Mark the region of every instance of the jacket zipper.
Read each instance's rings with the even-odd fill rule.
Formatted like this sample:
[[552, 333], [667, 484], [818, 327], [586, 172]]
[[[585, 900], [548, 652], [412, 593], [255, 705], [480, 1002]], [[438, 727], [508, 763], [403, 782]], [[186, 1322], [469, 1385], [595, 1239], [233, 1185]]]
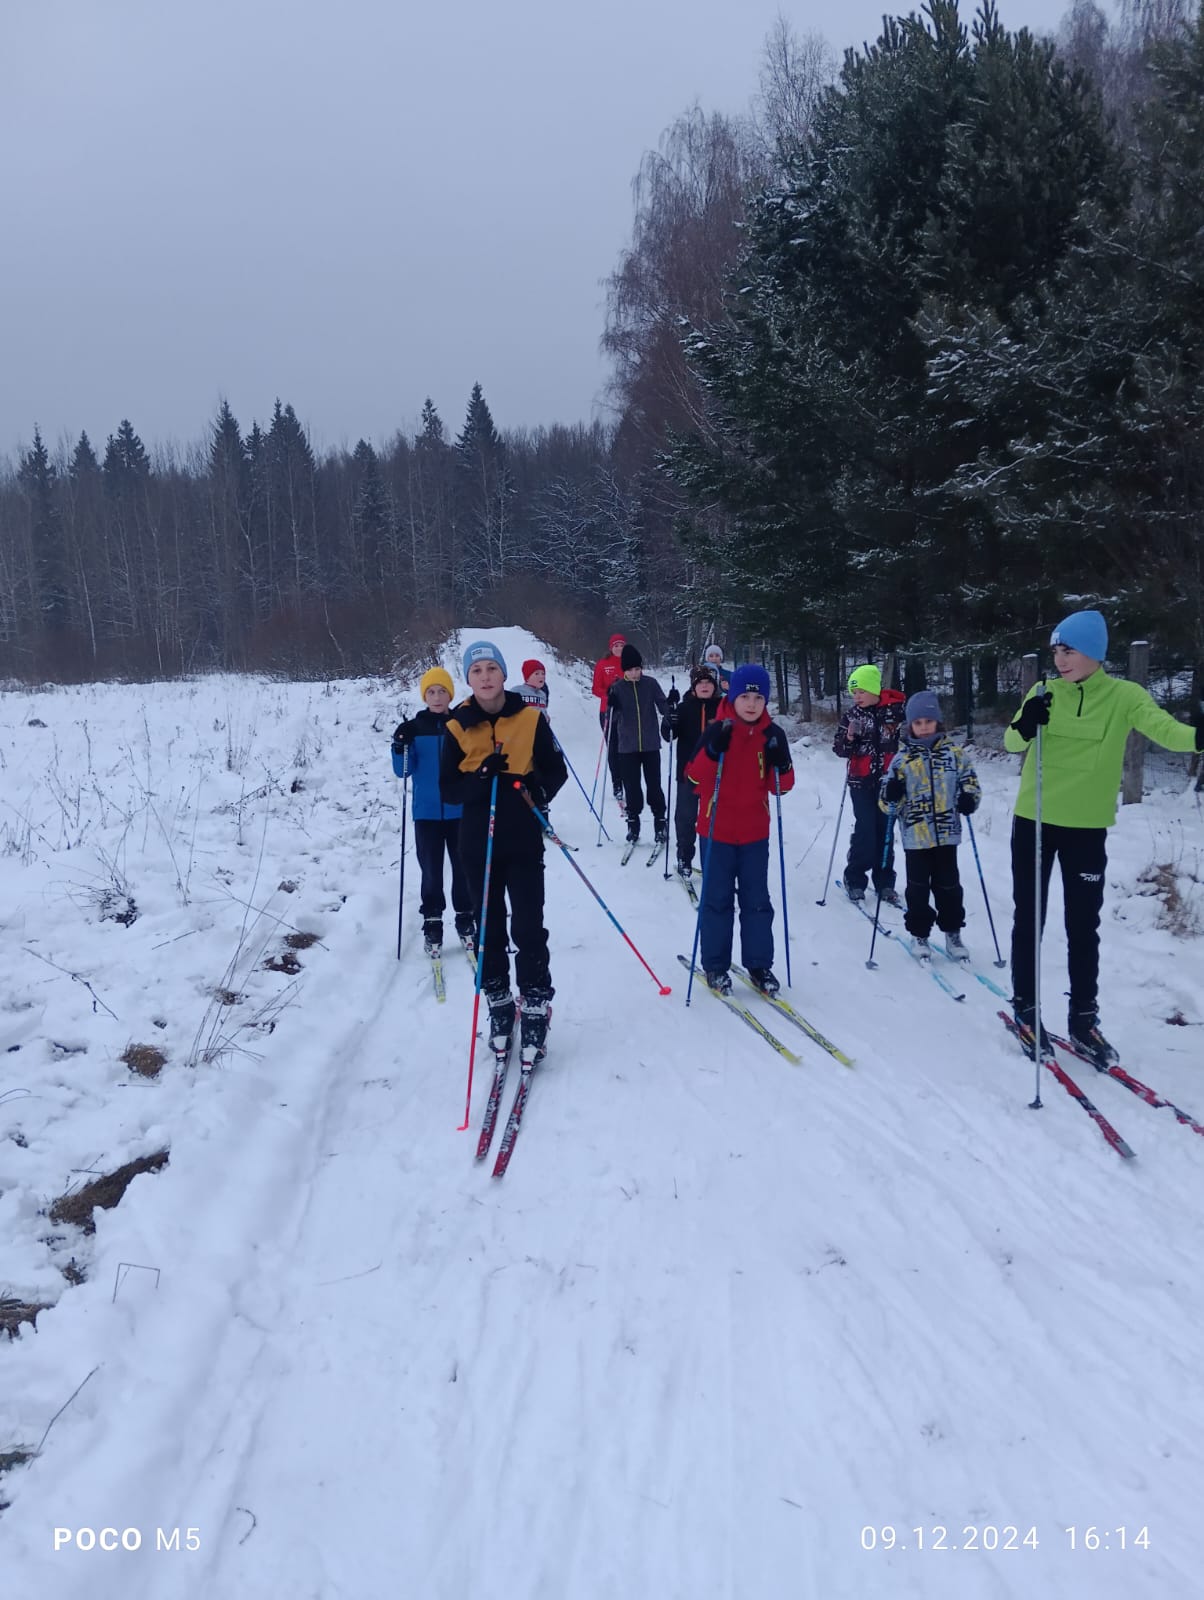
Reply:
[[1078, 709], [1076, 713], [1076, 717], [1081, 718], [1083, 709], [1084, 691], [1082, 682], [1078, 684], [1079, 694], [1079, 700]]
[[642, 753], [642, 719], [640, 709], [638, 691], [638, 685], [632, 681], [633, 698], [634, 696], [637, 721], [637, 751]]

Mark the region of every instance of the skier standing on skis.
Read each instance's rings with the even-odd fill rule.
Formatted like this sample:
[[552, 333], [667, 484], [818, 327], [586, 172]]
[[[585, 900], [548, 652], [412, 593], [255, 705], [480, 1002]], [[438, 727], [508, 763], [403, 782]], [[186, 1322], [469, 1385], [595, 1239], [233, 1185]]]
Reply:
[[893, 851], [883, 859], [887, 844], [887, 821], [878, 804], [879, 788], [885, 769], [897, 751], [904, 714], [904, 694], [883, 687], [879, 667], [867, 663], [853, 670], [847, 682], [854, 704], [839, 720], [833, 742], [833, 751], [848, 762], [848, 792], [855, 819], [842, 883], [850, 900], [863, 901], [869, 880], [889, 906], [901, 904], [895, 889]]
[[482, 991], [489, 1007], [491, 1040], [505, 1043], [512, 1033], [515, 1017], [507, 950], [506, 903], [509, 899], [511, 938], [516, 949], [515, 966], [522, 1014], [521, 1045], [543, 1047], [553, 992], [544, 915], [544, 833], [516, 785], [516, 779], [542, 811], [568, 779], [566, 767], [543, 713], [505, 689], [506, 666], [500, 650], [489, 641], [477, 641], [464, 650], [463, 665], [471, 696], [450, 712], [439, 782], [444, 801], [463, 807], [460, 835], [461, 858], [474, 899], [478, 930], [482, 919], [486, 855], [489, 845], [491, 780], [498, 778], [482, 974]]
[[625, 796], [628, 841], [633, 843], [640, 838], [640, 818], [644, 802], [641, 778], [647, 791], [648, 804], [653, 816], [656, 842], [663, 844], [667, 836], [666, 800], [660, 774], [661, 717], [669, 710], [667, 698], [656, 679], [643, 676], [642, 655], [632, 644], [624, 644], [620, 656], [622, 676], [608, 691], [608, 704]]
[[715, 678], [721, 694], [727, 693], [729, 687], [729, 676], [723, 662], [723, 650], [717, 643], [711, 642], [704, 649], [701, 664], [710, 670]]
[[609, 640], [609, 653], [596, 662], [593, 678], [592, 693], [599, 701], [599, 722], [604, 735], [609, 731], [607, 758], [614, 796], [617, 801], [623, 803], [623, 782], [618, 760], [616, 730], [609, 716], [608, 697], [610, 689], [622, 677], [621, 653], [627, 641], [621, 633], [614, 633]]
[[[969, 959], [960, 932], [965, 923], [964, 899], [958, 871], [957, 848], [962, 836], [961, 816], [973, 814], [979, 803], [981, 787], [966, 751], [946, 737], [938, 700], [933, 691], [924, 690], [910, 697], [905, 708], [906, 723], [900, 753], [895, 756], [881, 787], [880, 806], [885, 813], [897, 808], [906, 863], [906, 909], [904, 921], [922, 959], [931, 959], [929, 939], [934, 922], [946, 936], [946, 951], [953, 960]], [[930, 890], [936, 909], [929, 903]]]
[[546, 713], [549, 705], [549, 695], [546, 682], [547, 674], [543, 663], [535, 659], [527, 659], [522, 664], [523, 681], [517, 692], [525, 704], [534, 705]]
[[[701, 961], [707, 984], [722, 994], [730, 994], [735, 904], [739, 899], [742, 964], [755, 985], [771, 997], [781, 988], [773, 971], [773, 908], [768, 886], [770, 819], [769, 796], [779, 787], [783, 794], [794, 786], [794, 774], [786, 734], [768, 715], [769, 677], [763, 667], [749, 663], [734, 668], [728, 690], [685, 772], [699, 799], [697, 831], [701, 841], [703, 886], [700, 914]], [[725, 758], [717, 800], [718, 761]]]
[[1105, 886], [1107, 829], [1114, 824], [1127, 735], [1134, 729], [1166, 749], [1183, 752], [1204, 750], [1204, 715], [1197, 714], [1193, 729], [1159, 708], [1142, 685], [1109, 676], [1102, 668], [1108, 645], [1107, 623], [1100, 612], [1089, 610], [1072, 613], [1053, 630], [1051, 641], [1057, 678], [1034, 685], [1004, 735], [1005, 749], [1025, 755], [1012, 829], [1014, 919], [1011, 952], [1014, 1015], [1019, 1025], [1035, 1034], [1036, 952], [1035, 858], [1036, 850], [1036, 765], [1033, 741], [1042, 727], [1041, 919], [1044, 923], [1049, 880], [1055, 855], [1061, 867], [1070, 987], [1068, 1034], [1101, 1070], [1116, 1063], [1119, 1056], [1100, 1031], [1098, 1002], [1099, 924]]
[[690, 688], [677, 706], [671, 706], [662, 722], [662, 734], [667, 739], [676, 738], [676, 776], [678, 785], [674, 811], [677, 857], [676, 870], [683, 879], [690, 880], [694, 860], [698, 807], [697, 787], [685, 780], [685, 768], [697, 749], [703, 734], [716, 715], [721, 699], [715, 677], [708, 666], [698, 666], [691, 671]]
[[420, 901], [425, 953], [433, 957], [442, 953], [443, 917], [446, 904], [444, 889], [444, 854], [450, 860], [452, 877], [451, 894], [457, 935], [472, 954], [475, 928], [472, 896], [460, 861], [459, 844], [461, 806], [445, 803], [440, 792], [440, 765], [453, 689], [452, 679], [444, 669], [436, 667], [425, 673], [420, 680], [420, 695], [425, 705], [414, 718], [402, 721], [394, 732], [392, 744], [393, 769], [398, 778], [408, 775], [412, 786], [415, 848], [421, 876]]

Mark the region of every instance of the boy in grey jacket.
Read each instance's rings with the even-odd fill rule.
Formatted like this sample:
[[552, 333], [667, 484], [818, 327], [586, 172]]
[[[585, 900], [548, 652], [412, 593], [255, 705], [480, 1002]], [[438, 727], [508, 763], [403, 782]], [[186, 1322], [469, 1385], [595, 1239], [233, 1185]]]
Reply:
[[620, 662], [622, 676], [608, 691], [608, 705], [617, 733], [618, 765], [624, 788], [628, 827], [627, 839], [633, 843], [640, 837], [640, 817], [644, 803], [641, 780], [646, 788], [649, 807], [653, 815], [656, 843], [663, 843], [667, 836], [666, 802], [660, 773], [661, 716], [669, 709], [666, 697], [656, 679], [643, 676], [641, 654], [629, 643], [623, 646]]

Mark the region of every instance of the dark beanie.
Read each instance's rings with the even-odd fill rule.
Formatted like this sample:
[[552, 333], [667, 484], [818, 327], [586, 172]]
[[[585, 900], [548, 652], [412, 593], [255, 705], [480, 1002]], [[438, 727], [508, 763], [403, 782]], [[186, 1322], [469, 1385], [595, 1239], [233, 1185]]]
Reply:
[[628, 643], [624, 643], [620, 657], [620, 667], [623, 672], [643, 666], [642, 656], [636, 647]]
[[906, 701], [905, 716], [909, 727], [916, 719], [930, 719], [939, 723], [942, 719], [939, 702], [935, 693], [930, 690], [923, 690], [915, 693]]

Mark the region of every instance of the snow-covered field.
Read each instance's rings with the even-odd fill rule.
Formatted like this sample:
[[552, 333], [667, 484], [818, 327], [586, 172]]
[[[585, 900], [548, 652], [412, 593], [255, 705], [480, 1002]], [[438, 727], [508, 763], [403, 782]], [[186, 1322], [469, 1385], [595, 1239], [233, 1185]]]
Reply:
[[[41, 1450], [0, 1477], [2, 1572], [11, 1595], [460, 1600], [832, 1600], [1191, 1596], [1200, 1593], [1204, 1435], [1199, 1248], [1204, 1139], [1083, 1066], [1072, 1072], [1138, 1153], [1123, 1163], [1049, 1074], [1032, 1112], [1032, 1071], [993, 1016], [999, 1001], [974, 981], [956, 1005], [888, 940], [867, 972], [869, 924], [834, 894], [818, 908], [843, 773], [821, 730], [795, 747], [799, 786], [784, 802], [794, 1002], [857, 1060], [849, 1072], [762, 1008], [803, 1062], [791, 1068], [702, 991], [683, 1006], [692, 912], [680, 887], [604, 845], [572, 782], [553, 810], [581, 865], [673, 994], [663, 998], [557, 850], [547, 858], [556, 1020], [508, 1176], [498, 1184], [471, 1160], [489, 1073], [479, 1058], [472, 1133], [460, 1133], [473, 987], [467, 962], [447, 963], [447, 1004], [436, 1005], [416, 921], [416, 864], [408, 860], [403, 960], [395, 960], [400, 802], [387, 742], [405, 693], [381, 682], [319, 685], [213, 678], [180, 684], [7, 693], [0, 708], [0, 1299], [53, 1306], [0, 1346], [0, 1453]], [[1149, 869], [1168, 863], [1183, 918], [1199, 917], [1204, 830], [1188, 793], [1126, 809], [1113, 835], [1103, 951], [1104, 1027], [1135, 1074], [1204, 1119], [1204, 944], [1164, 931]], [[512, 670], [530, 653], [549, 663], [554, 728], [588, 790], [599, 739], [584, 669], [565, 670], [527, 633], [497, 630]], [[1010, 926], [1007, 842], [1015, 763], [985, 760], [978, 837], [1001, 938]], [[136, 1179], [90, 1235], [50, 1214], [55, 1201], [126, 1162], [170, 1150], [168, 1165]], [[1044, 969], [1048, 1017], [1060, 1029], [1065, 978], [1056, 889]], [[970, 945], [992, 977], [990, 938], [969, 848], [962, 850]], [[121, 1062], [128, 1045], [158, 1046], [167, 1063], [150, 1079]], [[99, 1549], [106, 1527], [131, 1546]]]

